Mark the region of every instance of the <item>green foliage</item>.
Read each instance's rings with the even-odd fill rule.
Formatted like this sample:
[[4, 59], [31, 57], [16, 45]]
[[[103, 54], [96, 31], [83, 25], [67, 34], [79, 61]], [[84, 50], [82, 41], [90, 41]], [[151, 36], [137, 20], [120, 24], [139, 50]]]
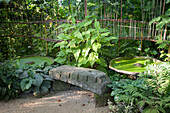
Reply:
[[22, 69], [20, 69], [20, 72], [19, 77], [21, 80], [20, 84], [21, 90], [25, 92], [26, 93], [28, 93], [33, 92], [34, 96], [39, 97], [40, 97], [48, 93], [49, 92], [49, 88], [51, 88], [51, 81], [53, 81], [53, 79], [51, 79], [48, 75], [48, 71], [53, 67], [55, 66], [47, 66], [47, 65], [46, 61], [43, 65], [37, 65], [33, 67], [27, 65], [27, 66]]
[[120, 102], [116, 104], [114, 104], [110, 101], [108, 101], [108, 105], [110, 110], [112, 111], [108, 113], [137, 113], [140, 111], [136, 108], [138, 107], [132, 104], [134, 103], [132, 103], [128, 105], [124, 102]]
[[58, 47], [60, 48], [60, 52], [57, 53], [57, 59], [56, 57], [55, 61], [61, 64], [66, 64], [80, 66], [87, 67], [91, 67], [93, 68], [95, 64], [99, 64], [99, 65], [104, 67], [107, 66], [106, 61], [101, 57], [100, 57], [102, 54], [102, 48], [104, 48], [107, 50], [106, 46], [111, 46], [110, 40], [115, 40], [118, 38], [109, 36], [110, 32], [106, 29], [104, 29], [100, 27], [100, 23], [95, 19], [92, 17], [94, 16], [86, 17], [86, 19], [84, 21], [76, 24], [74, 20], [74, 15], [67, 20], [72, 20], [72, 22], [70, 23], [60, 25], [57, 29], [62, 28], [63, 28], [63, 33], [58, 36], [58, 39], [63, 41], [61, 42], [56, 44], [53, 48]]
[[165, 25], [170, 23], [170, 16], [169, 18], [170, 14], [170, 7], [165, 13], [165, 15], [160, 16], [151, 20], [149, 23], [150, 26], [153, 22], [159, 22], [156, 26], [157, 29], [162, 29]]
[[49, 88], [51, 88], [51, 81], [54, 81], [48, 75], [49, 70], [52, 68], [58, 66], [47, 66], [47, 64], [45, 61], [44, 65], [37, 65], [34, 67], [32, 67], [28, 65], [24, 67], [21, 69], [20, 70], [19, 65], [16, 61], [16, 63], [8, 61], [7, 61], [3, 63], [0, 63], [0, 100], [3, 99], [6, 101], [12, 98], [18, 97], [20, 93], [25, 92], [23, 93], [28, 93], [32, 92], [36, 97], [40, 97], [48, 93], [49, 92]]
[[170, 104], [169, 106], [170, 98], [169, 94], [170, 90], [170, 82], [169, 84], [170, 78], [169, 79], [170, 71], [170, 64], [168, 63], [163, 64], [153, 65], [149, 65], [145, 73], [138, 75], [140, 76], [137, 80], [125, 79], [121, 79], [118, 81], [113, 81], [111, 85], [108, 86], [112, 88], [112, 90], [113, 90], [111, 94], [113, 96], [116, 103], [122, 102], [126, 102], [126, 104], [130, 104], [131, 103], [136, 104], [139, 106], [139, 110], [143, 112], [143, 113], [147, 113], [164, 112], [164, 113], [170, 109]]
[[21, 80], [17, 77], [19, 77], [19, 73], [16, 72], [17, 68], [18, 69], [17, 65], [13, 64], [10, 64], [10, 61], [7, 61], [3, 63], [0, 62], [0, 100], [3, 99], [6, 101], [12, 98], [18, 97], [21, 92], [20, 86], [19, 82]]

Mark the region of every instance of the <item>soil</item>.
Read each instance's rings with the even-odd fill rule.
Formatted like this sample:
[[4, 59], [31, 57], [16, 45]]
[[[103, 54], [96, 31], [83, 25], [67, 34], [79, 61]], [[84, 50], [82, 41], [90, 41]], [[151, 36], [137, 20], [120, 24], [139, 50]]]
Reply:
[[0, 113], [108, 113], [109, 111], [109, 110], [108, 106], [102, 107], [95, 107], [94, 96], [94, 95], [92, 92], [83, 90], [78, 88], [72, 88], [71, 90], [59, 92], [51, 92], [47, 95], [42, 97], [43, 98], [36, 98], [31, 94], [23, 94], [19, 97], [21, 98], [13, 99], [9, 100], [8, 102], [0, 101]]

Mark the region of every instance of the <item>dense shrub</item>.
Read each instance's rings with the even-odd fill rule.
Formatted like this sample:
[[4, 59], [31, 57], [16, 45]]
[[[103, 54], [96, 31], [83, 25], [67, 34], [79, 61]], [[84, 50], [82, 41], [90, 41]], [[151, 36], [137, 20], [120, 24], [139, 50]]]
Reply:
[[51, 81], [54, 81], [48, 75], [48, 71], [52, 68], [57, 66], [59, 65], [51, 66], [47, 66], [47, 64], [45, 61], [44, 65], [29, 66], [29, 65], [26, 66], [21, 69], [17, 63], [16, 63], [8, 61], [0, 64], [0, 100], [3, 99], [6, 101], [12, 98], [18, 97], [21, 92], [28, 93], [33, 93], [34, 96], [39, 97], [40, 97], [48, 93], [50, 88], [51, 88]]
[[77, 66], [86, 67], [96, 68], [103, 71], [105, 66], [106, 68], [107, 66], [107, 64], [104, 58], [100, 57], [105, 53], [109, 54], [110, 52], [110, 50], [106, 47], [110, 46], [114, 46], [111, 43], [111, 41], [116, 42], [117, 40], [117, 38], [112, 36], [109, 36], [110, 32], [108, 29], [105, 29], [101, 28], [100, 23], [96, 20], [98, 19], [93, 18], [93, 16], [85, 17], [87, 18], [83, 21], [79, 23], [76, 23], [75, 20], [74, 15], [67, 20], [72, 20], [72, 22], [67, 24], [63, 24], [58, 27], [57, 29], [61, 28], [63, 29], [62, 32], [58, 37], [59, 40], [62, 40], [62, 42], [55, 44], [54, 48], [55, 47], [59, 47], [61, 49], [60, 50], [57, 54], [57, 59], [56, 57], [55, 61], [61, 64], [65, 64]]
[[143, 73], [138, 76], [140, 76], [139, 78], [135, 80], [127, 79], [121, 79], [118, 81], [113, 81], [111, 85], [109, 85], [113, 90], [111, 94], [114, 98], [115, 103], [125, 102], [128, 106], [129, 105], [132, 103], [135, 105], [137, 105], [140, 111], [145, 113], [149, 113], [164, 112], [162, 113], [168, 112], [168, 111], [170, 108], [170, 103], [169, 105], [170, 99], [170, 95], [169, 97], [170, 89], [170, 82], [169, 84], [170, 78], [170, 64], [168, 63], [157, 64], [159, 65], [154, 64], [148, 65], [147, 70]]
[[21, 93], [20, 84], [19, 73], [16, 71], [19, 67], [16, 65], [10, 63], [10, 61], [6, 61], [8, 62], [0, 63], [0, 100], [3, 99], [7, 100], [6, 101], [10, 99], [10, 98], [19, 97], [17, 96]]

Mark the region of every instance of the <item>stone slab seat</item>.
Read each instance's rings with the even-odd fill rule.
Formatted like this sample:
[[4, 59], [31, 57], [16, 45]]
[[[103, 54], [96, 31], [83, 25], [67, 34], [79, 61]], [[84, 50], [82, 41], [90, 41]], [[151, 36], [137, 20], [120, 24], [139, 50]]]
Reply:
[[112, 82], [111, 81], [109, 77], [103, 72], [93, 69], [78, 67], [76, 67], [65, 65], [59, 67], [51, 69], [49, 72], [49, 76], [55, 79], [56, 80], [63, 81], [63, 82], [78, 86], [82, 88], [90, 91], [99, 95], [102, 95], [108, 92], [109, 92], [109, 87], [108, 89], [107, 85]]

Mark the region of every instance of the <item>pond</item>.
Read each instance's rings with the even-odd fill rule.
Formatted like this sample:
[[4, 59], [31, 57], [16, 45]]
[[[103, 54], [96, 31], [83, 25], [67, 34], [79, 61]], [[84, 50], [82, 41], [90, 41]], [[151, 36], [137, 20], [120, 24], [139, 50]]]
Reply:
[[29, 65], [43, 65], [45, 61], [46, 62], [50, 65], [53, 63], [53, 58], [40, 56], [24, 56], [26, 57], [22, 57], [14, 60], [15, 61], [19, 61], [20, 65], [20, 67], [23, 67], [28, 64]]
[[160, 62], [162, 62], [158, 60], [153, 58], [147, 57], [141, 57], [125, 58], [120, 57], [112, 60], [111, 60], [109, 68], [118, 72], [126, 74], [138, 74], [146, 70], [146, 68], [145, 68], [148, 64], [152, 64]]

